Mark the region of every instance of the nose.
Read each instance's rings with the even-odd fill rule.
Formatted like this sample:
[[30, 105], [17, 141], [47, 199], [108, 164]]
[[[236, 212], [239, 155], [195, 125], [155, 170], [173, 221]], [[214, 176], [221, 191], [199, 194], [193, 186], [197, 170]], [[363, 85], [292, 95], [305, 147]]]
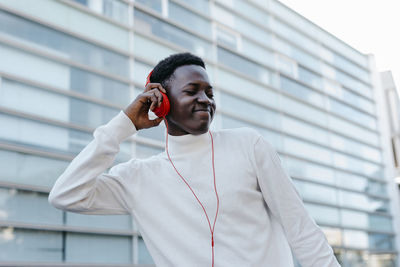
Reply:
[[199, 94], [197, 98], [197, 101], [200, 103], [208, 104], [209, 105], [211, 104], [211, 100], [204, 91], [200, 93]]

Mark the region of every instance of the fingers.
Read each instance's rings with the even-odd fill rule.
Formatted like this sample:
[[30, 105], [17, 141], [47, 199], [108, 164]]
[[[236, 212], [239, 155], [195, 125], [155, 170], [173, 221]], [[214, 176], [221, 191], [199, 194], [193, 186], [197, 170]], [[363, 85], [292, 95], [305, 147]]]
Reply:
[[143, 123], [143, 128], [149, 128], [157, 126], [163, 121], [163, 118], [162, 117], [158, 117], [156, 118], [152, 120], [151, 121], [148, 117]]
[[158, 89], [153, 89], [143, 94], [147, 99], [147, 102], [150, 103], [151, 103], [150, 108], [151, 112], [152, 111], [157, 107], [160, 107], [161, 105], [162, 99], [163, 101], [163, 97], [162, 95]]
[[156, 88], [164, 93], [166, 93], [166, 91], [162, 86], [160, 83], [149, 83], [146, 87], [144, 91], [145, 92], [147, 92], [155, 88]]
[[153, 120], [149, 121], [154, 125], [152, 126], [156, 126], [160, 124], [163, 120], [163, 119], [164, 118], [160, 117], [158, 118], [157, 118]]
[[163, 118], [157, 118], [154, 120], [150, 120], [148, 116], [149, 109], [154, 112], [157, 106], [160, 107], [163, 100], [163, 96], [162, 96], [161, 92], [167, 92], [161, 85], [162, 84], [153, 83], [146, 86], [145, 92], [139, 94], [133, 102], [125, 109], [126, 113], [130, 118], [134, 118], [133, 122], [136, 128], [139, 129], [147, 128], [159, 125]]
[[155, 97], [152, 97], [151, 101], [150, 110], [153, 111], [154, 111], [155, 107], [156, 104], [154, 104], [158, 102], [157, 101], [153, 99]]
[[144, 93], [147, 97], [148, 95], [147, 101], [151, 100], [150, 110], [153, 111], [156, 107], [160, 107], [161, 106], [162, 98], [163, 98], [160, 92], [160, 91], [166, 94], [166, 90], [164, 89], [160, 83], [149, 83], [146, 87], [144, 91]]
[[158, 91], [157, 90], [154, 92], [157, 99], [157, 100], [158, 105], [156, 106], [160, 107], [161, 103], [163, 99], [163, 98], [162, 94]]

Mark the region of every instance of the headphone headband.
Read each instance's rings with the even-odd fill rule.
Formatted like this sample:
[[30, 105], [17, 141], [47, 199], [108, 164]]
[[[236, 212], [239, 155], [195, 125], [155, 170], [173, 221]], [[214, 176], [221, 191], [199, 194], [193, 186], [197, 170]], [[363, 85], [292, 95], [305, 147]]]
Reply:
[[153, 70], [151, 70], [151, 71], [148, 75], [147, 77], [145, 86], [149, 85], [147, 84], [150, 83], [150, 78], [153, 72]]

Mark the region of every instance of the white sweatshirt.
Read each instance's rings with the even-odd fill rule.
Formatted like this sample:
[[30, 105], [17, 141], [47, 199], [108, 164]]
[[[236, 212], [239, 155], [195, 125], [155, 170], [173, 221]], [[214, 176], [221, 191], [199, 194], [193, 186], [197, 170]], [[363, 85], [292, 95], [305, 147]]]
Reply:
[[[211, 267], [211, 235], [204, 212], [192, 193], [173, 168], [165, 152], [145, 159], [133, 158], [127, 162], [112, 167], [108, 173], [102, 173], [111, 166], [119, 149], [119, 144], [137, 131], [125, 113], [122, 111], [105, 125], [98, 127], [94, 132], [94, 140], [88, 144], [72, 162], [56, 182], [49, 196], [50, 203], [60, 209], [86, 214], [131, 214], [138, 225], [146, 245], [157, 266], [162, 267]], [[323, 233], [306, 211], [301, 199], [290, 178], [281, 167], [280, 159], [271, 145], [257, 132], [249, 128], [212, 131], [214, 140], [216, 184], [220, 206], [214, 233], [215, 247], [215, 267], [268, 267], [287, 267], [294, 266], [290, 246], [303, 267], [331, 267], [339, 265]], [[216, 200], [213, 179], [211, 140], [208, 132], [200, 135], [169, 136], [169, 151], [171, 158], [177, 169], [190, 185], [204, 206], [212, 225], [216, 211]]]

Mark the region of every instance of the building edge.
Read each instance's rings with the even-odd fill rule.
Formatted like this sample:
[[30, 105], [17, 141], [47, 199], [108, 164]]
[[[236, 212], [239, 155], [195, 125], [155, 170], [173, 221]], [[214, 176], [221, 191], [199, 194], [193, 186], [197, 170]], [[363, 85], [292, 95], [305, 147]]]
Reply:
[[391, 213], [393, 216], [393, 229], [395, 233], [394, 245], [397, 253], [396, 262], [396, 266], [400, 267], [399, 253], [400, 243], [400, 193], [397, 185], [395, 182], [396, 173], [394, 160], [391, 145], [391, 136], [388, 112], [385, 107], [387, 107], [384, 90], [380, 74], [377, 69], [376, 65], [375, 56], [372, 54], [368, 54], [368, 58], [371, 76], [371, 80], [374, 91], [374, 97], [376, 100], [376, 112], [379, 128], [381, 131], [380, 139], [382, 150], [383, 163], [384, 162], [388, 163], [384, 170], [385, 178], [387, 182], [387, 191], [390, 198], [390, 205]]

